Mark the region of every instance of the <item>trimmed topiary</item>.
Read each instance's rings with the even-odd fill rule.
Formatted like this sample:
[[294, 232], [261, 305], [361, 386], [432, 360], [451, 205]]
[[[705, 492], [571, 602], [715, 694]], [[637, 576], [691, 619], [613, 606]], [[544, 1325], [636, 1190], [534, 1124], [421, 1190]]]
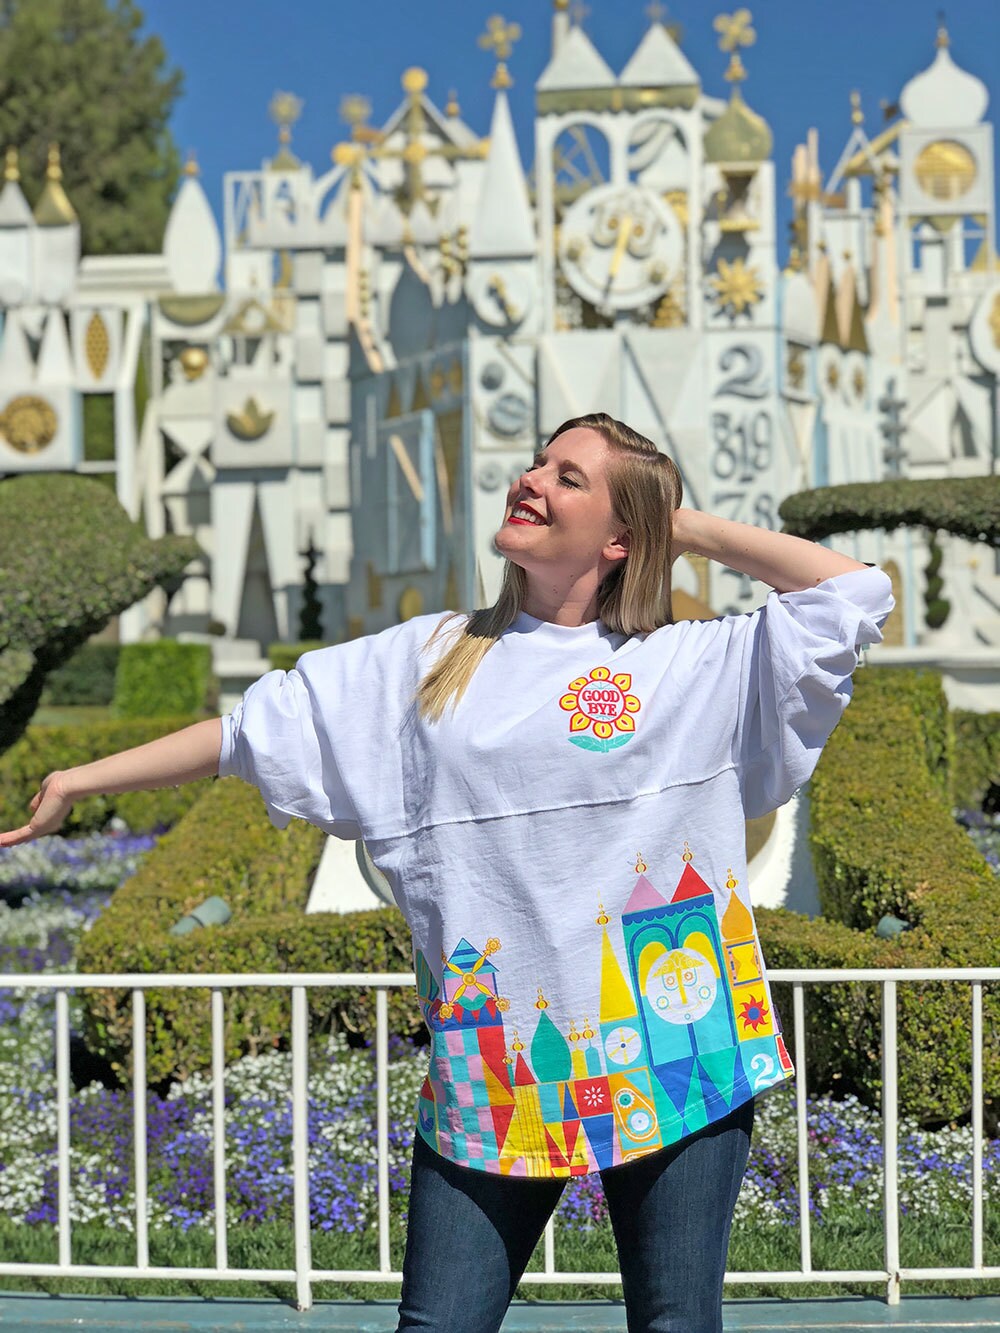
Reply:
[[19, 738], [37, 707], [47, 675], [61, 665], [113, 617], [159, 586], [179, 580], [186, 565], [201, 553], [193, 538], [170, 536], [151, 542], [108, 490], [91, 479], [62, 473], [7, 478], [0, 483], [0, 753]]

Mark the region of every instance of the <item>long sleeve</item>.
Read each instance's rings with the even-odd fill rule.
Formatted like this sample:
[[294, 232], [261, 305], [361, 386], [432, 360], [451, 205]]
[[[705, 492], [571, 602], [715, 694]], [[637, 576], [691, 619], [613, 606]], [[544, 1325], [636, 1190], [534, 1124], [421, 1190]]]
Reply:
[[236, 776], [260, 789], [271, 823], [284, 829], [295, 816], [342, 836], [356, 836], [357, 815], [342, 779], [321, 707], [302, 669], [269, 672], [250, 686], [231, 714], [224, 716], [219, 776]]
[[877, 566], [832, 577], [812, 588], [783, 594], [770, 593], [765, 606], [750, 616], [740, 644], [740, 702], [733, 748], [747, 817], [761, 816], [783, 804], [811, 776], [824, 746], [852, 696], [852, 677], [862, 646], [882, 642], [881, 628], [894, 605], [889, 578]]
[[401, 825], [403, 804], [401, 743], [423, 662], [422, 647], [441, 617], [424, 616], [370, 637], [304, 654], [291, 672], [271, 671], [250, 686], [232, 713], [224, 716], [220, 776], [235, 775], [260, 789], [273, 825], [283, 829], [292, 817], [301, 818], [334, 835], [346, 838], [367, 837]]

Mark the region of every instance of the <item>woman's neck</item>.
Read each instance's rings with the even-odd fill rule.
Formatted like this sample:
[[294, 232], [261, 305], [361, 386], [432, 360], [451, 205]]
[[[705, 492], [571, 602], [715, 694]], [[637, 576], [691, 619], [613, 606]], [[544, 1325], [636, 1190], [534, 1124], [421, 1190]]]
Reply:
[[522, 610], [536, 619], [559, 625], [572, 627], [590, 623], [598, 619], [597, 582], [591, 579], [581, 580], [570, 588], [547, 586], [535, 578], [529, 577], [527, 591]]

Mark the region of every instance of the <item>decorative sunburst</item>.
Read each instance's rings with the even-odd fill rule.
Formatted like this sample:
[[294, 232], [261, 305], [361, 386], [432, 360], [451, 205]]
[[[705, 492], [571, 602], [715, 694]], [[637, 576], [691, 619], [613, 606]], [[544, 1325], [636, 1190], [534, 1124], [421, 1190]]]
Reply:
[[759, 999], [751, 995], [744, 1003], [738, 1016], [744, 1026], [744, 1031], [751, 1028], [755, 1034], [760, 1027], [767, 1024], [770, 1009], [765, 1005], [763, 996]]
[[761, 276], [756, 268], [747, 266], [742, 257], [730, 262], [723, 258], [719, 259], [716, 273], [709, 281], [709, 285], [715, 289], [715, 298], [721, 311], [727, 311], [733, 317], [747, 311], [763, 299], [763, 286]]

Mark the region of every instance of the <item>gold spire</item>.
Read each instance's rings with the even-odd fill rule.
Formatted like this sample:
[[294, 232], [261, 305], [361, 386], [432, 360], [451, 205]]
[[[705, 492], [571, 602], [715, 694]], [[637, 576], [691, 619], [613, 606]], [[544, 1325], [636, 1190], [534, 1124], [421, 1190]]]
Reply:
[[512, 54], [514, 44], [521, 38], [522, 30], [518, 23], [508, 23], [500, 14], [494, 14], [487, 21], [487, 31], [478, 38], [478, 45], [485, 50], [492, 50], [498, 62], [491, 84], [495, 90], [509, 89], [514, 83], [505, 64]]
[[198, 178], [201, 174], [194, 149], [190, 149], [183, 170], [183, 176], [190, 178]]
[[367, 123], [371, 115], [372, 107], [370, 100], [362, 94], [349, 94], [342, 97], [339, 108], [340, 119], [350, 126], [351, 139], [355, 141], [368, 139], [373, 133]]
[[291, 126], [297, 122], [303, 109], [303, 101], [292, 93], [279, 91], [275, 93], [267, 107], [271, 118], [279, 127], [279, 151], [270, 163], [270, 170], [275, 171], [285, 171], [296, 170], [301, 165], [299, 160], [291, 151], [289, 147], [291, 140]]
[[449, 93], [448, 101], [445, 108], [446, 115], [450, 118], [457, 118], [460, 114], [460, 106], [457, 99], [457, 92], [453, 88]]
[[750, 47], [756, 41], [756, 34], [751, 25], [752, 15], [750, 9], [740, 8], [730, 15], [720, 14], [714, 19], [714, 28], [720, 35], [719, 45], [722, 52], [730, 52], [730, 64], [724, 76], [731, 83], [745, 81], [747, 74], [739, 54], [739, 47]]
[[860, 92], [855, 89], [850, 94], [852, 124], [856, 126], [862, 126], [864, 122], [864, 116], [861, 107], [861, 99]]
[[730, 62], [724, 76], [732, 86], [729, 104], [707, 131], [704, 138], [706, 161], [714, 163], [760, 163], [769, 156], [773, 142], [771, 132], [765, 120], [746, 105], [739, 86], [748, 76], [739, 54], [739, 47], [748, 47], [756, 41], [756, 34], [751, 25], [752, 15], [750, 9], [740, 8], [731, 15], [718, 15], [714, 22], [715, 30], [720, 33], [719, 45], [721, 50], [730, 54]]
[[18, 158], [18, 148], [11, 146], [7, 148], [6, 153], [4, 177], [6, 181], [15, 182], [19, 182], [20, 176]]
[[48, 163], [46, 173], [46, 183], [34, 209], [34, 217], [37, 224], [42, 227], [67, 226], [77, 221], [77, 216], [68, 199], [62, 185], [62, 173], [58, 145], [53, 143], [48, 149]]
[[428, 82], [428, 76], [427, 71], [419, 67], [414, 66], [406, 69], [401, 77], [401, 85], [404, 91], [410, 95], [411, 100], [418, 99], [426, 89]]
[[939, 23], [936, 38], [936, 45], [937, 49], [947, 49], [950, 45], [950, 40], [943, 11], [939, 11]]

